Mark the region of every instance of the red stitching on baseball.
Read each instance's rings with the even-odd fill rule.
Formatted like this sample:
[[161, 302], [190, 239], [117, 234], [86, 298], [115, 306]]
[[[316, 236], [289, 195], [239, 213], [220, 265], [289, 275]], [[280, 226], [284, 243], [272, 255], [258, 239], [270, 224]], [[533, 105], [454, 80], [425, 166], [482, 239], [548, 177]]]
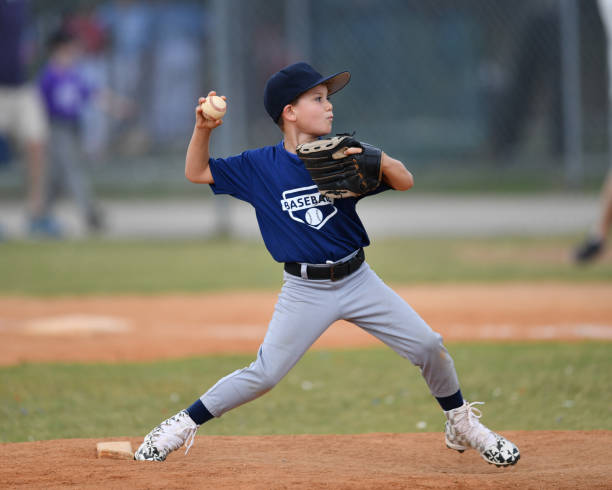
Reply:
[[212, 108], [220, 112], [224, 111], [224, 108], [216, 106], [213, 101], [213, 97], [210, 97], [208, 100], [208, 101]]

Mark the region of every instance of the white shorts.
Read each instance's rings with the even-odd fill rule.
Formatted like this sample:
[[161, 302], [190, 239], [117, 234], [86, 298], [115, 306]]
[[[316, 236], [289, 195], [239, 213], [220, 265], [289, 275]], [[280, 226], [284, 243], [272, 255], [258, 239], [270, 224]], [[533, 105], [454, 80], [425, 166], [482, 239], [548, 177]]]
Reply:
[[32, 85], [23, 85], [14, 87], [0, 86], [0, 132], [15, 138], [22, 144], [33, 143], [42, 143], [46, 141], [48, 136], [48, 119], [39, 93], [36, 87]]

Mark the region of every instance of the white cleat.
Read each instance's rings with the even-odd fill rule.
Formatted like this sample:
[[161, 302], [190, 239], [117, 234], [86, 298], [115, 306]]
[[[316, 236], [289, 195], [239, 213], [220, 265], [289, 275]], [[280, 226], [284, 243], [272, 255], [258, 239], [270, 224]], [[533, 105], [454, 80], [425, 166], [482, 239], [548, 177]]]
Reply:
[[514, 444], [486, 427], [480, 422], [481, 412], [472, 406], [483, 402], [464, 403], [461, 407], [445, 412], [447, 419], [445, 426], [445, 438], [447, 447], [461, 452], [471, 448], [476, 449], [486, 461], [499, 467], [514, 465], [520, 458], [519, 450]]
[[156, 427], [145, 437], [143, 442], [133, 456], [135, 460], [146, 461], [164, 461], [169, 453], [177, 449], [186, 444], [186, 455], [193, 443], [195, 436], [198, 427], [188, 414], [186, 410], [184, 410], [169, 418]]

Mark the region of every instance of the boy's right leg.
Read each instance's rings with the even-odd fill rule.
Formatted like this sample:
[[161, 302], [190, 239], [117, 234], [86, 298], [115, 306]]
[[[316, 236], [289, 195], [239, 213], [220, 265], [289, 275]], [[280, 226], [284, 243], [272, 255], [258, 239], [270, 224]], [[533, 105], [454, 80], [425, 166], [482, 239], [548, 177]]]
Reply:
[[[337, 306], [329, 298], [325, 290], [330, 288], [330, 281], [309, 281], [287, 275], [264, 340], [259, 349], [256, 360], [247, 367], [236, 371], [221, 379], [200, 398], [205, 410], [212, 416], [217, 417], [268, 392], [285, 376], [323, 332], [338, 318]], [[187, 443], [188, 449], [198, 426], [184, 409], [176, 415], [163, 422], [147, 435], [143, 443], [134, 455], [137, 460], [163, 461], [169, 453]]]

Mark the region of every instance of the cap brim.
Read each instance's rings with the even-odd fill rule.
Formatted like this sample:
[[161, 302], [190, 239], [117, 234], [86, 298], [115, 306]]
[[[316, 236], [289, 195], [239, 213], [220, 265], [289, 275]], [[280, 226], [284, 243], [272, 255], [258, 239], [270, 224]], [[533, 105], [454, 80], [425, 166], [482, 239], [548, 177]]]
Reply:
[[350, 72], [344, 71], [323, 79], [316, 85], [325, 84], [328, 88], [328, 95], [331, 95], [337, 92], [346, 86], [349, 82], [351, 77]]

